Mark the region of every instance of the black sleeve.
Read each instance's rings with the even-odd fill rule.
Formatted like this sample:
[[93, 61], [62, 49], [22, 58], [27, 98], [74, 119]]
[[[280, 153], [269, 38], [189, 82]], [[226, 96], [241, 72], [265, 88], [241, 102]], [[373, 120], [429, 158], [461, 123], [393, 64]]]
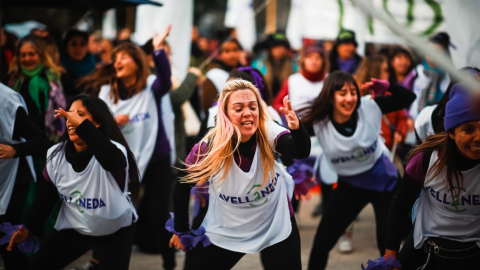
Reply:
[[125, 156], [122, 151], [97, 129], [93, 123], [86, 119], [76, 128], [76, 133], [87, 145], [89, 149], [94, 155], [97, 160], [105, 170], [111, 172], [120, 170], [126, 168], [127, 164], [127, 160]]
[[34, 202], [30, 210], [23, 223], [30, 231], [34, 236], [42, 235], [43, 226], [55, 205], [59, 200], [58, 192], [56, 188], [52, 182], [46, 181], [43, 177], [39, 177], [39, 180]]
[[24, 108], [20, 107], [17, 110], [15, 120], [13, 135], [13, 139], [20, 140], [20, 138], [26, 139], [26, 142], [23, 142], [11, 145], [15, 149], [16, 153], [15, 157], [23, 157], [31, 155], [35, 157], [45, 157], [49, 147], [49, 141], [45, 134], [41, 131], [39, 127], [29, 118]]
[[375, 97], [374, 100], [380, 108], [383, 114], [385, 114], [407, 108], [411, 105], [416, 98], [416, 95], [411, 91], [397, 84], [391, 84], [388, 90], [391, 94], [391, 95]]
[[300, 121], [300, 127], [296, 130], [290, 130], [290, 133], [286, 133], [280, 136], [277, 141], [276, 148], [276, 152], [289, 157], [296, 159], [301, 159], [306, 158], [310, 155], [311, 147], [311, 142], [310, 137], [307, 131]]
[[189, 231], [190, 227], [189, 226], [189, 214], [190, 192], [192, 188], [192, 184], [180, 183], [178, 180], [175, 184], [173, 192], [173, 200], [175, 231], [178, 232], [184, 232]]
[[406, 173], [400, 183], [399, 188], [393, 199], [388, 213], [387, 224], [386, 244], [384, 248], [398, 251], [399, 249], [403, 234], [405, 230], [404, 225], [406, 224], [405, 220], [409, 218], [409, 214], [423, 186], [422, 184], [416, 181]]

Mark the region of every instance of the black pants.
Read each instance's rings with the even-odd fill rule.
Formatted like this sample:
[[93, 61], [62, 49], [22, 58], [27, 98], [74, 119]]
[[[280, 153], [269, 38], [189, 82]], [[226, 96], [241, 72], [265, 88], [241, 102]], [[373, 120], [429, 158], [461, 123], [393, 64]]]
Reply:
[[130, 261], [135, 230], [135, 225], [122, 228], [113, 234], [102, 236], [90, 236], [81, 234], [74, 229], [56, 230], [47, 235], [40, 245], [40, 249], [37, 251], [32, 259], [30, 269], [36, 269], [40, 270], [47, 269], [62, 269], [69, 264], [77, 259], [91, 249], [94, 249], [100, 263], [100, 269], [128, 269]]
[[[402, 265], [402, 270], [415, 270], [420, 267], [421, 267], [426, 263], [428, 255], [425, 251], [424, 247], [429, 245], [425, 243], [423, 247], [419, 249], [414, 249], [413, 233], [413, 229], [412, 229], [405, 242], [402, 249], [398, 255], [398, 259]], [[432, 254], [429, 262], [425, 270], [472, 269], [477, 269], [480, 265], [480, 254], [469, 258], [453, 259], [443, 258]], [[454, 249], [454, 250], [463, 249], [462, 246], [465, 246], [465, 243], [461, 243], [445, 239], [441, 242], [447, 242], [445, 248]], [[462, 256], [461, 252], [459, 252], [458, 256]], [[474, 243], [470, 243], [469, 245]]]
[[[6, 211], [4, 215], [0, 215], [0, 223], [9, 222], [13, 225], [17, 225], [22, 223], [22, 217], [23, 211], [29, 190], [30, 184], [33, 179], [25, 159], [20, 160], [17, 174], [9, 203]], [[0, 246], [0, 253], [3, 259], [5, 268], [7, 270], [12, 270], [10, 269], [19, 270], [28, 269], [28, 260], [24, 253], [20, 252], [15, 246], [10, 252], [6, 250], [8, 243]], [[3, 237], [4, 233], [0, 232], [0, 238]]]
[[[297, 225], [294, 217], [291, 218], [292, 226], [292, 231], [289, 237], [283, 241], [266, 248], [260, 252], [261, 259], [265, 270], [277, 270], [281, 269], [296, 270], [301, 270], [301, 256], [300, 237]], [[184, 270], [197, 270], [201, 269], [218, 270], [225, 270], [233, 268], [235, 265], [245, 254], [228, 250], [211, 244], [205, 248], [200, 244], [186, 254], [185, 266]]]
[[[175, 266], [175, 249], [169, 247], [169, 242], [172, 236], [165, 228], [166, 221], [170, 218], [169, 213], [170, 207], [171, 187], [173, 183], [173, 178], [172, 169], [170, 163], [170, 157], [166, 157], [157, 162], [151, 162], [148, 166], [142, 180], [142, 185], [144, 189], [144, 193], [139, 203], [138, 209], [138, 214], [139, 218], [136, 227], [135, 243], [142, 252], [157, 254], [161, 252], [164, 263], [164, 269], [173, 269]], [[100, 264], [103, 262], [99, 259]]]
[[389, 192], [381, 192], [368, 190], [355, 187], [339, 179], [337, 188], [333, 191], [316, 233], [309, 261], [309, 269], [314, 270], [325, 269], [328, 261], [329, 252], [333, 248], [340, 237], [361, 211], [368, 203], [372, 203], [374, 210], [376, 222], [376, 228], [377, 244], [380, 254], [384, 255], [384, 246], [386, 231], [386, 226], [387, 216], [391, 201], [393, 197], [395, 189]]

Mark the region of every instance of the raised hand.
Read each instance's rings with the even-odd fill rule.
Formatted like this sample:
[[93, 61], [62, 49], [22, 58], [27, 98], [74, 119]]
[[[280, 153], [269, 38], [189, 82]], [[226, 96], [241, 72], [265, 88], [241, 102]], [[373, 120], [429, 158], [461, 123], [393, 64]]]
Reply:
[[79, 126], [85, 119], [85, 118], [80, 116], [78, 112], [79, 111], [75, 111], [69, 112], [71, 111], [65, 111], [64, 109], [60, 108], [56, 110], [55, 111], [56, 115], [54, 116], [57, 118], [63, 116], [67, 118], [68, 122], [74, 126], [75, 128]]
[[296, 130], [300, 127], [300, 123], [298, 118], [295, 113], [288, 98], [288, 94], [283, 100], [283, 107], [280, 107], [280, 111], [285, 115], [288, 125], [289, 129], [292, 130]]
[[169, 35], [172, 25], [168, 25], [166, 29], [163, 33], [159, 34], [156, 33], [153, 38], [152, 43], [155, 51], [163, 48], [166, 37]]
[[18, 228], [20, 229], [13, 233], [13, 234], [11, 238], [8, 247], [7, 245], [7, 250], [10, 251], [12, 250], [14, 244], [17, 244], [24, 241], [28, 238], [29, 234], [29, 231], [21, 226]]

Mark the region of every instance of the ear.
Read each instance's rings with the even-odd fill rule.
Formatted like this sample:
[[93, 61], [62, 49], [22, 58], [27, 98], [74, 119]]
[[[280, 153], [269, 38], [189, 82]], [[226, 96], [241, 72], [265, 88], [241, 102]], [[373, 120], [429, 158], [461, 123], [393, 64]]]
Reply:
[[448, 134], [451, 139], [454, 140], [455, 136], [454, 133], [450, 132]]

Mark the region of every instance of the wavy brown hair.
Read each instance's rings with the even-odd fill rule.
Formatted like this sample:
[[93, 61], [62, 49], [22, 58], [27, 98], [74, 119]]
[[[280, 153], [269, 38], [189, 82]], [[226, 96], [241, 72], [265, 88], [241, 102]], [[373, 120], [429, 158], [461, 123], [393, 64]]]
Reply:
[[114, 67], [115, 60], [118, 53], [123, 52], [127, 53], [134, 61], [137, 66], [136, 75], [136, 81], [132, 86], [128, 88], [128, 94], [127, 99], [138, 93], [144, 88], [146, 87], [147, 82], [147, 78], [150, 74], [147, 57], [143, 50], [136, 45], [130, 42], [123, 42], [114, 49], [111, 56], [112, 64], [105, 65], [97, 69], [91, 74], [78, 81], [77, 86], [83, 93], [91, 95], [98, 96], [100, 89], [103, 85], [110, 85], [111, 88], [110, 93], [110, 97], [115, 105], [119, 99], [119, 91], [118, 86], [119, 80], [116, 76], [116, 73]]
[[[354, 76], [358, 85], [360, 86], [367, 82], [370, 82], [372, 78], [379, 78], [381, 74], [382, 64], [387, 61], [383, 56], [377, 55], [372, 55], [374, 56], [369, 56], [363, 59], [355, 73]], [[361, 96], [364, 96], [370, 94], [370, 90], [360, 90]]]
[[[455, 196], [460, 196], [461, 189], [457, 187], [463, 186], [463, 176], [457, 166], [455, 161], [456, 151], [458, 151], [455, 141], [449, 137], [449, 133], [454, 133], [453, 128], [448, 132], [443, 132], [426, 137], [422, 144], [421, 144], [412, 150], [407, 159], [407, 165], [415, 155], [425, 152], [437, 151], [438, 158], [428, 170], [425, 176], [430, 176], [430, 180], [436, 177], [441, 173], [444, 168], [446, 168], [446, 178], [452, 198]], [[458, 209], [456, 204], [455, 207]]]

